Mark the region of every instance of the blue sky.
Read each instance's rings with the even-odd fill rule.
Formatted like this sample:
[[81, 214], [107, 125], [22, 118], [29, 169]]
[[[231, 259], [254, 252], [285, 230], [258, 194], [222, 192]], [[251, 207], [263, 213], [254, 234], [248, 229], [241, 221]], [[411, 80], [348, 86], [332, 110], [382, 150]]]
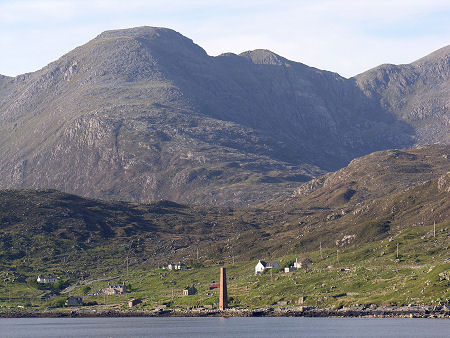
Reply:
[[269, 49], [289, 59], [338, 73], [347, 78], [383, 63], [408, 63], [450, 43], [450, 0], [299, 0], [295, 1], [243, 0], [218, 1], [214, 0], [124, 0], [0, 0], [0, 74], [13, 76], [39, 69], [76, 47], [89, 41], [104, 30], [133, 27], [145, 25], [171, 28], [192, 39], [211, 55], [216, 55], [226, 52], [238, 53], [257, 48]]

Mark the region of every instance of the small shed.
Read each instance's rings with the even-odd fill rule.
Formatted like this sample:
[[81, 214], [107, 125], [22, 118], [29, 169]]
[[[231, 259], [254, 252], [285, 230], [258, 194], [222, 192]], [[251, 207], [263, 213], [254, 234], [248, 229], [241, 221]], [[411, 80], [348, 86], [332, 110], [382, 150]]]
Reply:
[[183, 290], [183, 296], [194, 295], [197, 293], [197, 289], [194, 286], [190, 287], [189, 286], [187, 287]]
[[293, 266], [288, 266], [290, 267], [285, 267], [284, 270], [285, 273], [287, 273], [297, 270], [297, 268]]
[[69, 306], [82, 305], [83, 303], [83, 301], [81, 297], [80, 297], [71, 296], [67, 298], [65, 302], [65, 305]]
[[142, 301], [139, 299], [131, 299], [128, 303], [128, 307], [131, 308], [141, 303]]
[[213, 281], [211, 282], [210, 282], [209, 286], [209, 290], [215, 289], [216, 288], [220, 288], [220, 283], [218, 282]]
[[310, 265], [314, 264], [313, 263], [310, 258], [306, 257], [307, 258], [302, 258], [300, 259], [296, 258], [296, 261], [294, 263], [294, 267], [298, 269], [303, 268], [307, 269]]

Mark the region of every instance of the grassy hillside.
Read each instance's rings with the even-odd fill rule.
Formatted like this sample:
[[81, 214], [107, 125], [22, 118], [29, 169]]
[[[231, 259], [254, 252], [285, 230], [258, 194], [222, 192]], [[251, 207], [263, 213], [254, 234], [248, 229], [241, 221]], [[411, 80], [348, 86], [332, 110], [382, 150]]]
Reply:
[[[327, 249], [296, 255], [289, 255], [276, 258], [282, 267], [291, 264], [296, 257], [309, 256], [314, 263], [308, 270], [299, 270], [287, 274], [281, 271], [267, 272], [260, 276], [253, 276], [255, 261], [248, 261], [231, 264], [226, 264], [227, 269], [230, 305], [244, 308], [253, 307], [290, 306], [301, 305], [325, 307], [337, 307], [353, 305], [394, 305], [417, 304], [438, 305], [450, 302], [450, 262], [446, 261], [449, 257], [449, 230], [450, 222], [436, 224], [435, 235], [433, 226], [416, 226], [387, 239], [337, 250]], [[15, 308], [19, 305], [29, 309], [39, 309], [57, 305], [70, 294], [83, 296], [86, 303], [98, 303], [88, 308], [104, 309], [108, 308], [125, 309], [128, 299], [137, 298], [143, 300], [138, 309], [147, 309], [165, 306], [172, 308], [184, 308], [209, 305], [217, 308], [218, 298], [218, 290], [208, 290], [208, 283], [219, 278], [219, 264], [204, 266], [194, 265], [187, 271], [169, 271], [161, 269], [147, 269], [142, 266], [130, 268], [128, 274], [124, 268], [112, 269], [100, 280], [79, 280], [76, 288], [63, 296], [44, 301], [35, 299], [23, 300], [14, 300], [19, 296], [35, 296], [41, 293], [32, 282], [6, 284], [4, 280], [0, 285], [5, 292], [11, 292], [11, 303], [4, 296], [1, 303], [2, 309]], [[130, 288], [131, 292], [122, 295], [108, 296], [87, 296], [86, 294], [107, 286], [108, 282], [125, 282]], [[182, 296], [182, 288], [193, 285], [198, 289], [198, 295]], [[299, 297], [305, 297], [303, 302], [299, 303]]]

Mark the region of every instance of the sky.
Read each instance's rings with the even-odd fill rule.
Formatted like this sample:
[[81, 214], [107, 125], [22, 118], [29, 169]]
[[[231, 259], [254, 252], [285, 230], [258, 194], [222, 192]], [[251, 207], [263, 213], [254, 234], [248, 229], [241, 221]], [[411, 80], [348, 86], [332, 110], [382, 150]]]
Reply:
[[228, 52], [238, 53], [259, 48], [268, 49], [291, 60], [338, 73], [343, 76], [350, 77], [384, 63], [409, 63], [449, 44], [450, 40], [450, 0], [444, 0], [224, 0], [26, 0], [0, 0], [0, 74], [12, 76], [38, 70], [78, 46], [87, 42], [105, 30], [126, 28], [146, 25], [171, 28], [190, 38], [213, 56]]

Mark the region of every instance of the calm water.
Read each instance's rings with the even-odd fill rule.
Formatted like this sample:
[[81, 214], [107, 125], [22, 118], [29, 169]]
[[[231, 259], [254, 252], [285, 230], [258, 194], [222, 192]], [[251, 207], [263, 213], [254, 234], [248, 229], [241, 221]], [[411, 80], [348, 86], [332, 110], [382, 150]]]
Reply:
[[0, 337], [215, 337], [308, 337], [450, 337], [450, 319], [399, 319], [327, 318], [295, 318], [291, 317], [247, 318], [140, 318], [90, 318], [0, 319]]

